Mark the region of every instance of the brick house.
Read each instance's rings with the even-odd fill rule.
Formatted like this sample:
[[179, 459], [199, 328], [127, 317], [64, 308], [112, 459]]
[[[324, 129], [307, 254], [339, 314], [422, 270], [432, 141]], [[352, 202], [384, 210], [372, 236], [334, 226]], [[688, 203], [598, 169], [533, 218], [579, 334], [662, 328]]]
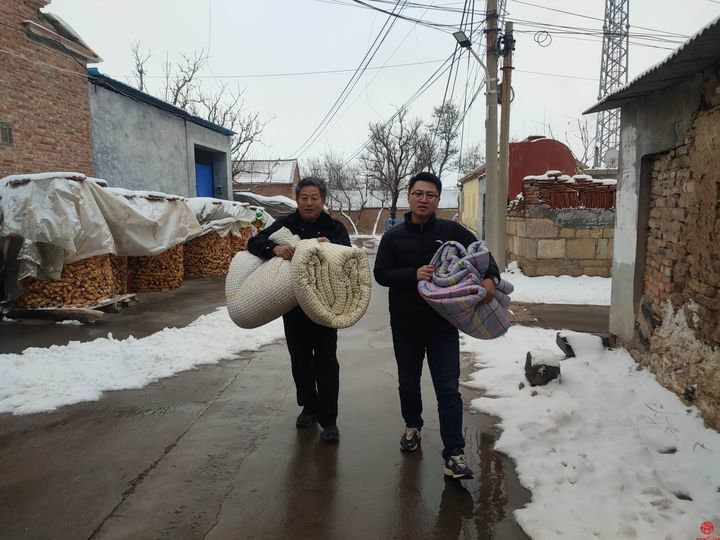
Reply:
[[287, 160], [248, 160], [234, 163], [234, 170], [241, 170], [233, 175], [233, 191], [240, 192], [253, 192], [265, 196], [273, 196], [280, 195], [295, 199], [295, 187], [301, 178], [298, 161], [294, 159]]
[[48, 5], [50, 0], [3, 0], [0, 4], [0, 69], [0, 177], [12, 174], [57, 170], [81, 172], [90, 175], [94, 174], [86, 65], [89, 62], [100, 62], [99, 58], [65, 22], [49, 13], [44, 13], [39, 10]]
[[610, 330], [629, 349], [640, 364], [652, 370], [662, 384], [698, 407], [707, 423], [720, 430], [720, 215], [720, 22], [718, 17], [664, 60], [592, 107], [586, 114], [621, 107], [621, 133]]

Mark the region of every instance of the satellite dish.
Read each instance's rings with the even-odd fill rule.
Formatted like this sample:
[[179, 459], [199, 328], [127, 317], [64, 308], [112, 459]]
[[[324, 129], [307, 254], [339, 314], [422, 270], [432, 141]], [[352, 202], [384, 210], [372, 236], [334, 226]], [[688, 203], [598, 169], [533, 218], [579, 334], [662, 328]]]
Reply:
[[608, 168], [618, 168], [619, 155], [618, 151], [614, 149], [610, 149], [605, 153], [603, 157], [603, 161], [607, 169]]

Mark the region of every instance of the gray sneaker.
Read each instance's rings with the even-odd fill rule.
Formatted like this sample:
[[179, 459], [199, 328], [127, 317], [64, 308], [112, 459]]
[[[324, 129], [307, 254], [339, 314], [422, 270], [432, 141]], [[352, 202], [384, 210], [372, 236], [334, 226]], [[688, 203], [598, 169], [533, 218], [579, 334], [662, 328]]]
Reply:
[[321, 435], [322, 440], [331, 443], [339, 443], [339, 428], [335, 425], [331, 425], [325, 427], [322, 432]]
[[296, 420], [296, 426], [300, 428], [304, 428], [309, 427], [316, 421], [316, 414], [305, 407]]
[[468, 466], [464, 454], [450, 455], [445, 461], [444, 474], [449, 477], [457, 479], [468, 479], [473, 478], [473, 472]]
[[405, 431], [401, 439], [400, 444], [401, 450], [407, 452], [412, 452], [418, 448], [421, 437], [421, 428], [417, 427], [406, 427]]

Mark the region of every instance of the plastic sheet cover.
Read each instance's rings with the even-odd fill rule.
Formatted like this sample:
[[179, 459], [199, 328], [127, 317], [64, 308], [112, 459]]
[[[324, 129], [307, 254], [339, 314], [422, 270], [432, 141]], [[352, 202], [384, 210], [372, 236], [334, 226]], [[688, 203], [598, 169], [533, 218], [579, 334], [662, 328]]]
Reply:
[[16, 282], [26, 277], [58, 279], [65, 264], [100, 254], [111, 253], [123, 256], [141, 256], [156, 255], [203, 232], [194, 214], [183, 198], [154, 192], [136, 192], [101, 187], [101, 183], [81, 173], [53, 173], [8, 176], [0, 180], [0, 250], [2, 254], [0, 268], [6, 275], [6, 296], [16, 293]]
[[252, 224], [256, 220], [260, 221], [263, 229], [273, 223], [274, 219], [262, 208], [243, 203], [204, 197], [188, 198], [187, 203], [194, 213], [203, 230], [203, 234], [215, 231], [223, 238], [229, 234], [236, 236], [241, 236], [240, 229]]

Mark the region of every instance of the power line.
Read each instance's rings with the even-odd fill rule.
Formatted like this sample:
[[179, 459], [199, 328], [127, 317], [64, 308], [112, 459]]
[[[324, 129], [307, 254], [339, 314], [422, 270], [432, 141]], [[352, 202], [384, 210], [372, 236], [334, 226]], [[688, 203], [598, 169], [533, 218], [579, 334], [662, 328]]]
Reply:
[[[334, 103], [312, 133], [291, 156], [300, 156], [314, 143], [324, 130], [352, 91], [368, 65], [372, 60], [397, 20], [391, 15], [389, 15], [373, 42], [366, 52], [362, 60]], [[393, 14], [397, 8], [402, 12], [401, 0], [398, 0], [394, 9]]]
[[[299, 76], [331, 74], [355, 72], [358, 68], [348, 68], [346, 69], [320, 70], [315, 71], [293, 72], [270, 73], [248, 74], [225, 75], [197, 76], [194, 78], [203, 79], [221, 79], [264, 78], [289, 77]], [[443, 62], [442, 59], [404, 63], [379, 66], [366, 66], [365, 71], [377, 70], [432, 64]], [[145, 78], [165, 79], [164, 75], [148, 76], [146, 74]]]

